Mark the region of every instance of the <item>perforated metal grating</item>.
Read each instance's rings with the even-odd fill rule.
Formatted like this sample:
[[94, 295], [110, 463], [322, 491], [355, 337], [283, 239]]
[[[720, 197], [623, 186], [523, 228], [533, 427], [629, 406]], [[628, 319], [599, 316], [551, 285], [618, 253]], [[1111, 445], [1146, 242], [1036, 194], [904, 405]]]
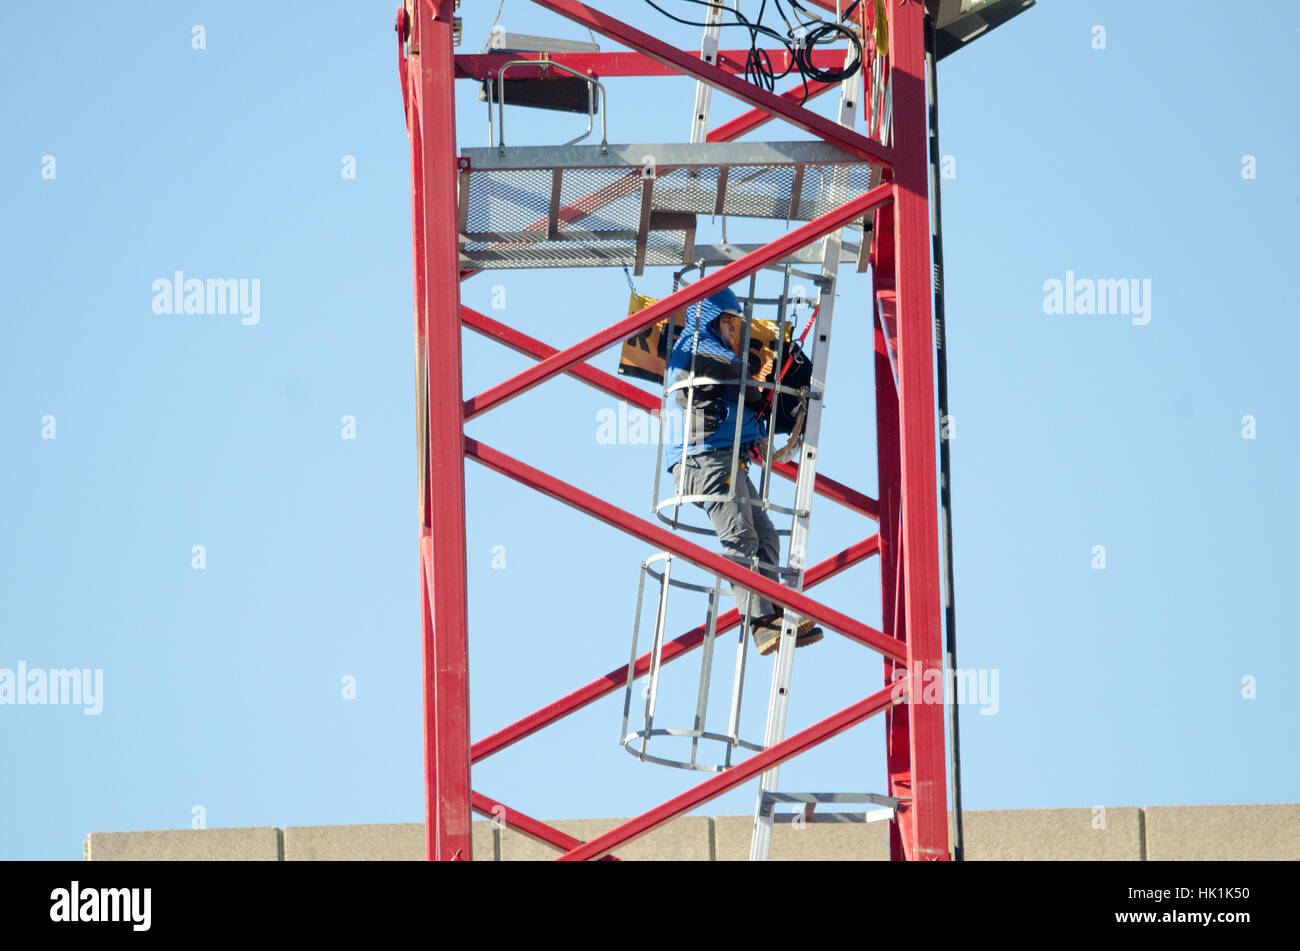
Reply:
[[468, 269], [558, 267], [632, 266], [639, 272], [646, 266], [692, 264], [696, 216], [729, 216], [790, 221], [809, 221], [867, 192], [881, 180], [878, 168], [822, 143], [723, 143], [586, 147], [481, 149], [463, 149], [460, 182], [461, 265]]
[[[571, 267], [632, 266], [635, 262], [636, 249], [634, 243], [624, 240], [589, 240], [581, 241], [551, 241], [503, 243], [467, 242], [461, 246], [462, 267], [477, 269], [506, 268], [556, 268]], [[659, 232], [651, 234], [645, 251], [644, 266], [668, 265], [679, 266], [690, 256], [684, 254], [685, 232]]]

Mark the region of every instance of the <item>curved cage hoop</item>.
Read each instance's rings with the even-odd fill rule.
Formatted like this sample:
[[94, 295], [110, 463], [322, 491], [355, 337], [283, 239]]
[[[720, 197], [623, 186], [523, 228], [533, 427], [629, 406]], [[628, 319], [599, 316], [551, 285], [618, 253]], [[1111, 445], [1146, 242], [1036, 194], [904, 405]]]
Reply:
[[[658, 552], [645, 559], [640, 565], [635, 619], [626, 681], [620, 745], [639, 760], [682, 769], [717, 772], [732, 766], [736, 750], [760, 751], [763, 747], [740, 737], [739, 726], [749, 635], [748, 622], [739, 626], [726, 730], [709, 730], [707, 722], [719, 607], [724, 595], [722, 579], [714, 575], [710, 585], [672, 576], [675, 564], [680, 559], [668, 552]], [[655, 725], [660, 698], [661, 678], [670, 593], [674, 591], [705, 595], [706, 616], [692, 725], [667, 727]], [[638, 647], [643, 619], [652, 607], [654, 613], [641, 723], [637, 726], [631, 722]], [[662, 747], [670, 736], [689, 746], [689, 756], [672, 755]], [[703, 745], [712, 755], [701, 756]], [[647, 587], [652, 603], [647, 606]]]
[[[734, 494], [714, 494], [710, 495], [684, 494], [669, 497], [656, 503], [651, 511], [665, 524], [674, 529], [709, 536], [715, 535], [711, 522], [699, 525], [695, 525], [683, 520], [679, 508], [694, 503], [734, 501]], [[774, 511], [789, 515], [795, 514], [793, 509], [764, 500], [767, 504], [763, 507], [765, 511]], [[784, 537], [790, 535], [790, 529], [775, 528], [776, 534]], [[665, 510], [673, 509], [671, 515]], [[686, 509], [692, 512], [696, 509]]]
[[[730, 755], [737, 747], [760, 753], [765, 747], [736, 737], [703, 731], [662, 728], [634, 731], [623, 738], [622, 746], [638, 760], [676, 768], [708, 772], [720, 772], [730, 767]], [[643, 752], [648, 743], [643, 743], [641, 749], [634, 748], [635, 741], [667, 736], [682, 737], [719, 743], [726, 746], [725, 763], [703, 763], [696, 761], [678, 760]]]

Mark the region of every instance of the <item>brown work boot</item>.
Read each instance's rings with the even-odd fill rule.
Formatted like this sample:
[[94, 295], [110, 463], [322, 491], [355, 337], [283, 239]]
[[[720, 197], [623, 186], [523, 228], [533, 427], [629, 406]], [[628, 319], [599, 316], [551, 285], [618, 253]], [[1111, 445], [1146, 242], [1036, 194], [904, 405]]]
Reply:
[[799, 623], [796, 635], [796, 647], [800, 647], [815, 643], [823, 639], [824, 633], [822, 628], [816, 626], [812, 618], [803, 618]]
[[[776, 613], [754, 619], [752, 625], [753, 635], [758, 653], [765, 656], [773, 652], [778, 648], [782, 627], [782, 614]], [[810, 618], [804, 618], [799, 623], [796, 634], [795, 646], [800, 647], [820, 641], [824, 637], [822, 628], [814, 626], [815, 622]]]

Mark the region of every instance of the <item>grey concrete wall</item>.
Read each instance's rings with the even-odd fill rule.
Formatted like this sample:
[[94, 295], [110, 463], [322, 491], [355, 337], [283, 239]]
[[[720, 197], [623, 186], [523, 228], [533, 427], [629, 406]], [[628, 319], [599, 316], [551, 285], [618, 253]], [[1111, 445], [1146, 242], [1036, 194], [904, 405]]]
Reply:
[[1141, 810], [1135, 807], [1098, 807], [1091, 809], [1001, 810], [963, 813], [963, 829], [966, 860], [1089, 860], [1138, 861], [1142, 859], [1142, 835]]
[[[422, 861], [425, 857], [424, 823], [396, 823], [343, 826], [284, 827], [284, 861], [361, 860]], [[490, 822], [472, 823], [473, 860], [492, 861], [496, 859], [496, 839]]]
[[[884, 861], [888, 859], [888, 822], [877, 821], [866, 823], [814, 823], [801, 825], [774, 824], [769, 859], [779, 861], [832, 860], [875, 860]], [[719, 817], [715, 818], [716, 859], [722, 861], [748, 861], [754, 822], [753, 815]]]
[[1148, 807], [1145, 811], [1146, 855], [1147, 860], [1300, 860], [1300, 804], [1258, 804], [1254, 805], [1229, 805]]
[[254, 827], [250, 828], [219, 828], [215, 829], [93, 833], [85, 839], [84, 852], [87, 860], [102, 861], [161, 860], [257, 860], [276, 861], [281, 859], [281, 831], [273, 827]]
[[[1209, 806], [1105, 807], [1071, 809], [974, 811], [963, 814], [967, 860], [1082, 860], [1121, 861], [1164, 860], [1300, 860], [1300, 803]], [[87, 860], [194, 860], [241, 859], [300, 861], [341, 860], [419, 860], [424, 857], [423, 823], [394, 824], [92, 833], [84, 842]], [[623, 860], [734, 861], [747, 860], [753, 819], [748, 816], [682, 816], [614, 852]], [[882, 861], [888, 858], [888, 822], [854, 824], [775, 825], [770, 858], [787, 861], [819, 860]], [[554, 858], [559, 851], [515, 831], [477, 820], [472, 827], [474, 860], [537, 861]], [[621, 819], [570, 819], [549, 824], [585, 842], [627, 820]]]

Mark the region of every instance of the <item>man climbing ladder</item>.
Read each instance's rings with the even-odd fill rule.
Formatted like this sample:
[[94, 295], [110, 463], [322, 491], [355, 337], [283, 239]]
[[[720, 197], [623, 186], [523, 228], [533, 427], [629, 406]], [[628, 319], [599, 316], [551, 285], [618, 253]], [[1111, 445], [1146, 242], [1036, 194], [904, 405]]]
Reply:
[[[779, 581], [780, 539], [748, 474], [747, 463], [753, 449], [766, 443], [767, 421], [762, 411], [765, 401], [763, 389], [745, 384], [766, 369], [741, 356], [747, 348], [746, 320], [736, 295], [727, 288], [691, 307], [667, 365], [678, 372], [676, 398], [686, 415], [682, 441], [666, 447], [667, 470], [674, 475], [678, 497], [709, 496], [713, 498], [693, 501], [708, 514], [727, 558]], [[740, 613], [749, 621], [757, 649], [764, 656], [776, 650], [781, 634], [782, 612], [776, 604], [743, 588], [735, 592]], [[809, 619], [800, 621], [795, 646], [803, 646], [821, 640], [824, 633]], [[739, 428], [733, 414], [740, 412]]]

